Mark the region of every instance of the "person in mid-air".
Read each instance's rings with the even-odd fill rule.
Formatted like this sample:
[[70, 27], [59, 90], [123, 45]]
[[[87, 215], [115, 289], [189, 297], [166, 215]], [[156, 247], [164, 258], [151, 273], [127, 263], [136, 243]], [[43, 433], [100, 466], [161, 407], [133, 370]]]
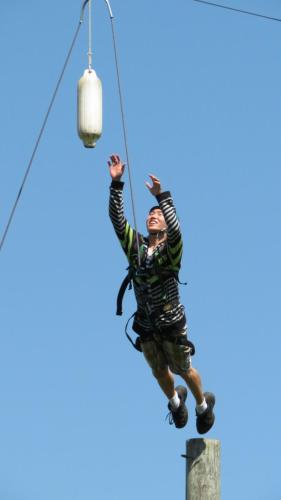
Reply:
[[194, 352], [194, 346], [187, 338], [187, 327], [184, 307], [180, 301], [178, 281], [178, 274], [181, 263], [183, 245], [179, 222], [170, 192], [161, 190], [160, 179], [150, 174], [151, 183], [145, 184], [158, 203], [150, 209], [146, 222], [148, 236], [146, 237], [136, 232], [129, 224], [124, 215], [123, 202], [123, 187], [125, 183], [121, 181], [125, 166], [116, 154], [111, 156], [108, 162], [109, 172], [112, 179], [110, 190], [109, 213], [115, 231], [129, 262], [130, 272], [137, 304], [137, 310], [134, 316], [133, 329], [139, 337], [138, 345], [150, 367], [160, 387], [168, 399], [168, 408], [170, 412], [170, 423], [174, 423], [177, 428], [185, 427], [188, 419], [188, 411], [185, 403], [187, 396], [187, 387], [180, 385], [175, 387], [173, 373], [181, 376], [194, 396], [196, 403], [196, 425], [199, 435], [208, 432], [214, 424], [215, 416], [213, 410], [215, 403], [215, 396], [210, 392], [203, 393], [200, 376], [197, 370], [191, 366], [191, 356]]

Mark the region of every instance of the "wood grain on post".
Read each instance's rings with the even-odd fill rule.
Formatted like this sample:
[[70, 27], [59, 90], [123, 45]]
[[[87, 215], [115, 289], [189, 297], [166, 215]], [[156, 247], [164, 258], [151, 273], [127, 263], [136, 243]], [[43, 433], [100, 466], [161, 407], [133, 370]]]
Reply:
[[220, 500], [220, 441], [199, 438], [186, 441], [186, 460], [187, 465], [186, 470], [186, 500]]

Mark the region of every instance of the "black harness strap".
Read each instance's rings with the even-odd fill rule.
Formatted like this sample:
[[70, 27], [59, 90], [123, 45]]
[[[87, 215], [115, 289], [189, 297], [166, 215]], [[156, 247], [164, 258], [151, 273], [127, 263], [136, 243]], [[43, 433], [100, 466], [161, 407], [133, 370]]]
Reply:
[[135, 318], [136, 313], [136, 312], [132, 314], [128, 320], [125, 327], [125, 333], [128, 339], [134, 348], [140, 352], [142, 352], [140, 340], [140, 337], [137, 337], [136, 341], [134, 342], [128, 333], [128, 331], [127, 331], [129, 323], [134, 316]]
[[[132, 265], [127, 268], [128, 272], [121, 284], [118, 294], [117, 299], [116, 315], [122, 316], [123, 310], [122, 305], [124, 296], [127, 288], [131, 289], [134, 276], [143, 276], [149, 274], [144, 268], [140, 267], [136, 269]], [[161, 282], [164, 282], [164, 279], [168, 277], [174, 277], [179, 284], [187, 285], [179, 280], [179, 274], [177, 270], [171, 269], [161, 269], [161, 266], [156, 265], [156, 271], [154, 274], [158, 275]], [[131, 320], [136, 316], [136, 312], [131, 315], [126, 324], [125, 329], [125, 333], [127, 338], [134, 348], [140, 352], [142, 352], [141, 344], [141, 340], [139, 336], [137, 338], [135, 342], [132, 339], [128, 333], [128, 326]], [[149, 303], [147, 302], [145, 307], [147, 315], [155, 326], [155, 317], [157, 312], [161, 310], [152, 312]], [[168, 305], [172, 306], [172, 303]], [[191, 355], [194, 353], [192, 351]], [[160, 309], [163, 311], [163, 308]]]
[[[175, 342], [175, 344], [182, 345], [186, 345], [190, 350], [190, 354], [192, 357], [195, 353], [195, 347], [193, 343], [185, 337], [186, 338], [182, 338], [182, 336], [174, 337], [174, 338], [164, 334], [162, 339], [170, 340], [171, 342]], [[135, 343], [132, 339], [128, 333], [128, 326], [131, 320], [131, 319], [135, 317], [137, 313], [136, 312], [131, 315], [126, 324], [125, 329], [125, 333], [127, 338], [132, 345], [137, 351], [142, 352], [141, 341], [141, 337], [139, 336], [137, 337]]]
[[[123, 307], [122, 309], [123, 299], [126, 291], [129, 285], [129, 291], [132, 287], [132, 280], [135, 273], [136, 275], [138, 271], [133, 269], [135, 268], [131, 267], [131, 265], [128, 269], [128, 273], [125, 277], [121, 284], [117, 297], [117, 301], [116, 314], [121, 316], [123, 313]], [[158, 270], [158, 274], [162, 282], [164, 278], [169, 276], [174, 277], [179, 284], [183, 285], [187, 285], [187, 283], [184, 283], [179, 280], [178, 272], [171, 270], [166, 269], [168, 270]]]
[[117, 302], [116, 315], [120, 315], [120, 317], [123, 313], [122, 307], [123, 299], [128, 285], [130, 290], [132, 287], [132, 282], [131, 284], [133, 273], [133, 271], [130, 267], [128, 273], [124, 279], [120, 287], [117, 298]]

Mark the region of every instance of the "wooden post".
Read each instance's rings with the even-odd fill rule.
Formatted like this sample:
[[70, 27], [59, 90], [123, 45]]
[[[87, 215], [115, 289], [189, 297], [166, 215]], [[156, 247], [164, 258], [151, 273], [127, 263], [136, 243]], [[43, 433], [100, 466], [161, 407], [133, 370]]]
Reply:
[[220, 500], [220, 441], [204, 439], [200, 438], [201, 439], [191, 439], [186, 442], [186, 500]]

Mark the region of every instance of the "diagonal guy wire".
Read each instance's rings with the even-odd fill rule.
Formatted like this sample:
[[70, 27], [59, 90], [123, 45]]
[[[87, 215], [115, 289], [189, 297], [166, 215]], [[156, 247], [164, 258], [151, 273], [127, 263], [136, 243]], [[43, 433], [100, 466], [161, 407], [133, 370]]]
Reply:
[[79, 33], [80, 28], [83, 22], [84, 12], [86, 6], [89, 0], [85, 0], [82, 7], [78, 26], [77, 27], [72, 41], [56, 86], [52, 96], [45, 116], [37, 139], [30, 159], [27, 167], [19, 190], [11, 211], [0, 242], [0, 251], [1, 251], [11, 224], [19, 201], [30, 171], [35, 156], [41, 139], [45, 129], [48, 119], [56, 97], [62, 80], [68, 63], [73, 49]]
[[281, 19], [279, 18], [272, 17], [253, 12], [240, 9], [220, 4], [219, 4], [205, 0], [193, 0], [195, 1], [203, 4], [221, 8], [227, 10], [233, 11], [239, 13], [245, 14], [261, 18], [273, 21], [281, 22]]

